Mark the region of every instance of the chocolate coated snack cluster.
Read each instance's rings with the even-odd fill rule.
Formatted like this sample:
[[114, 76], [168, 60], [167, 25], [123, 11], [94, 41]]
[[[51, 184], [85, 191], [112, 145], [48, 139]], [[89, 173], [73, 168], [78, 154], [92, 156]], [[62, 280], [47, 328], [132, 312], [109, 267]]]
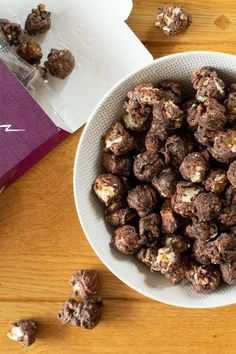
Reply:
[[1, 19], [0, 22], [0, 27], [7, 41], [10, 46], [19, 46], [22, 42], [24, 38], [24, 34], [20, 24], [16, 23], [11, 23], [9, 20], [5, 19]]
[[185, 11], [185, 10], [174, 5], [167, 5], [162, 8], [159, 8], [155, 25], [163, 30], [164, 34], [169, 35], [175, 35], [177, 34], [190, 25], [192, 21], [192, 16], [186, 12]]
[[25, 29], [24, 31], [19, 23], [12, 23], [6, 19], [0, 19], [0, 29], [4, 35], [9, 45], [17, 47], [16, 52], [18, 56], [30, 64], [35, 66], [38, 70], [42, 78], [46, 81], [48, 72], [53, 76], [60, 79], [64, 79], [69, 76], [76, 66], [74, 55], [68, 50], [64, 50], [52, 49], [48, 56], [48, 60], [44, 63], [44, 67], [39, 65], [43, 56], [40, 44], [35, 40], [29, 39], [29, 36], [33, 36], [47, 32], [51, 27], [51, 13], [47, 11], [45, 5], [39, 4], [37, 8], [32, 10], [30, 14], [27, 17], [25, 24]]
[[[98, 297], [99, 285], [99, 280], [97, 272], [93, 270], [79, 270], [72, 276], [70, 280], [70, 284], [72, 287], [72, 294], [73, 298], [69, 299], [63, 304], [61, 309], [58, 315], [58, 319], [60, 320], [63, 325], [69, 324], [87, 329], [93, 329], [99, 322], [101, 317], [101, 313], [103, 305], [102, 298]], [[79, 301], [73, 297], [79, 297], [81, 301]]]
[[31, 321], [27, 320], [20, 320], [19, 322], [13, 323], [11, 329], [7, 334], [8, 337], [12, 340], [18, 342], [24, 346], [27, 347], [27, 346], [31, 346], [35, 341], [36, 332], [37, 328], [36, 322]]
[[94, 183], [94, 192], [105, 207], [106, 221], [115, 228], [112, 244], [118, 251], [126, 255], [132, 255], [147, 266], [152, 272], [157, 272], [163, 275], [174, 284], [178, 284], [185, 278], [195, 287], [196, 291], [205, 291], [214, 290], [224, 282], [230, 285], [236, 284], [236, 131], [233, 124], [236, 112], [236, 84], [232, 84], [227, 92], [224, 83], [214, 69], [206, 67], [195, 71], [191, 78], [196, 94], [192, 100], [184, 102], [179, 83], [171, 80], [165, 80], [155, 85], [148, 83], [140, 84], [128, 93], [124, 104], [125, 116], [113, 123], [111, 127], [103, 136], [102, 166], [104, 173], [97, 177]]
[[17, 53], [19, 56], [30, 64], [32, 65], [35, 64], [39, 64], [43, 55], [42, 56], [42, 51], [40, 45], [36, 42], [32, 40], [28, 40], [23, 42], [18, 46], [17, 51]]
[[47, 68], [51, 75], [56, 77], [60, 79], [64, 79], [71, 74], [75, 67], [75, 59], [72, 53], [68, 50], [62, 50], [52, 49], [48, 56], [48, 60], [45, 63], [45, 67]]
[[46, 5], [40, 4], [39, 4], [37, 8], [38, 9], [32, 9], [31, 13], [28, 15], [25, 24], [25, 29], [29, 35], [33, 36], [37, 34], [44, 33], [50, 29], [51, 27], [51, 13], [46, 11], [45, 6]]

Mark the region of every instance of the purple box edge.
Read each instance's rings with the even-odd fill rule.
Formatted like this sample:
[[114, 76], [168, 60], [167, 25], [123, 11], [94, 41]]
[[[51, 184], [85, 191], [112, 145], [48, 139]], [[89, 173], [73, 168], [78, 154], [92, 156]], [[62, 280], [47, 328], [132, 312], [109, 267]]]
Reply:
[[43, 144], [33, 151], [23, 160], [14, 168], [5, 175], [0, 178], [0, 193], [12, 184], [20, 177], [26, 172], [34, 165], [44, 157], [57, 146], [69, 136], [71, 135], [70, 133], [61, 129], [60, 129], [57, 134], [56, 134], [48, 139], [49, 140], [43, 143]]
[[1, 106], [0, 115], [0, 144], [2, 157], [0, 167], [0, 193], [14, 182], [29, 169], [71, 134], [55, 125], [55, 124], [44, 110], [36, 101], [13, 73], [0, 57], [0, 74], [1, 72], [0, 83], [1, 92], [0, 99]]

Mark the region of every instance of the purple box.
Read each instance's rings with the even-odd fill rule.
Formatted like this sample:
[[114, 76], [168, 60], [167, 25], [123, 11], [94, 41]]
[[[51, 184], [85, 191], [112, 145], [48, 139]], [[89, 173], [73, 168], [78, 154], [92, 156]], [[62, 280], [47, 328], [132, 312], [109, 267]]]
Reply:
[[32, 97], [20, 82], [8, 68], [0, 58], [0, 149], [1, 153], [0, 168], [0, 189], [1, 191], [12, 183], [38, 161], [70, 134], [66, 131], [57, 127], [39, 105]]

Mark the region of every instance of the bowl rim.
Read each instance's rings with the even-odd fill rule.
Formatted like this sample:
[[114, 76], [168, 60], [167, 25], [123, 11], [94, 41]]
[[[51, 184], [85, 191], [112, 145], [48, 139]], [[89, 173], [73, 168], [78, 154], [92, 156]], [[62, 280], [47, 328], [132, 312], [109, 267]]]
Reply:
[[87, 229], [80, 212], [80, 207], [78, 203], [76, 192], [76, 182], [78, 167], [78, 163], [81, 147], [83, 144], [84, 138], [87, 132], [89, 126], [91, 122], [94, 118], [100, 108], [106, 100], [112, 93], [118, 87], [132, 76], [147, 68], [151, 67], [157, 63], [162, 62], [168, 59], [177, 58], [184, 56], [203, 55], [214, 55], [222, 58], [226, 56], [232, 58], [236, 59], [236, 55], [231, 54], [222, 52], [212, 51], [189, 51], [167, 55], [163, 57], [155, 59], [150, 63], [141, 67], [125, 76], [114, 85], [103, 97], [96, 106], [88, 119], [86, 124], [83, 129], [77, 148], [74, 161], [73, 174], [73, 188], [74, 200], [78, 217], [84, 233], [87, 240], [95, 253], [103, 264], [122, 282], [127, 286], [136, 291], [142, 295], [153, 300], [167, 305], [181, 308], [194, 309], [206, 309], [223, 307], [236, 304], [236, 300], [229, 301], [225, 303], [217, 305], [212, 305], [210, 304], [206, 306], [194, 305], [188, 305], [174, 304], [164, 299], [158, 300], [153, 296], [149, 294], [145, 291], [141, 289], [136, 285], [123, 279], [116, 270], [114, 270], [112, 265], [107, 263], [106, 260], [103, 259], [92, 240], [88, 235]]

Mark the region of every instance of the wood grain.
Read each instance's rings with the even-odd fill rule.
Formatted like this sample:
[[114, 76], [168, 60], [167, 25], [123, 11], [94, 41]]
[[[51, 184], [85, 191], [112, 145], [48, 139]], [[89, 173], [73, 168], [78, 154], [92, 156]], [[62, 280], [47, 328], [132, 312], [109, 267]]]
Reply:
[[[82, 129], [81, 129], [40, 162], [0, 197], [0, 233], [0, 354], [19, 354], [29, 352], [33, 354], [111, 353], [209, 354], [236, 354], [236, 306], [209, 310], [190, 310], [171, 307], [150, 300], [129, 289], [107, 270], [94, 253], [86, 240], [78, 220], [74, 206], [72, 181], [73, 163], [75, 153]], [[154, 27], [155, 16], [157, 8], [161, 3], [154, 0], [134, 0], [134, 9], [128, 23], [137, 35], [152, 53], [156, 57], [178, 52], [194, 50], [216, 50], [236, 54], [236, 2], [232, 0], [223, 3], [219, 0], [175, 2], [187, 8], [193, 15], [193, 24], [189, 30], [175, 37], [167, 37]], [[102, 323], [92, 332], [69, 327], [61, 327], [56, 318], [57, 312], [62, 302], [70, 296], [69, 278], [76, 269], [85, 267], [93, 268], [99, 271], [101, 282], [101, 293], [105, 303]], [[10, 323], [21, 318], [32, 318], [39, 322], [38, 339], [34, 346], [24, 349], [7, 338], [6, 334]]]

